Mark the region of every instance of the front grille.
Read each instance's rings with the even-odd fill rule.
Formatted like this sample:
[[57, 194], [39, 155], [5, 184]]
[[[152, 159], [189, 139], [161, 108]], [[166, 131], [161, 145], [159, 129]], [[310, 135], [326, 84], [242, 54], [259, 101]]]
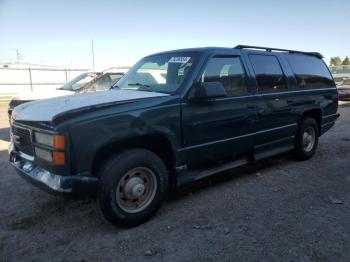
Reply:
[[33, 152], [31, 138], [31, 134], [29, 130], [27, 129], [15, 126], [12, 126], [11, 129], [12, 129], [13, 141], [14, 145], [16, 150], [32, 156], [33, 156]]

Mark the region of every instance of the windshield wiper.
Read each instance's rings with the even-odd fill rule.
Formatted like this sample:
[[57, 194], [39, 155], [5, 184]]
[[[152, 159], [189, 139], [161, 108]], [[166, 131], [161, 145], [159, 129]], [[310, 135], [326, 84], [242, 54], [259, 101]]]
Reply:
[[145, 87], [150, 87], [150, 86], [146, 84], [142, 84], [137, 82], [138, 83], [129, 83], [128, 85], [136, 86]]

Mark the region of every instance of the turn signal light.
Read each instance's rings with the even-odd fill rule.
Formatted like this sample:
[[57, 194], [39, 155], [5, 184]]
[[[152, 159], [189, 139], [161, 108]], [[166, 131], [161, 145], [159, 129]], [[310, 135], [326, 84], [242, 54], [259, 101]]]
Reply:
[[56, 135], [54, 136], [54, 140], [53, 147], [56, 149], [64, 149], [65, 147], [65, 137], [62, 135]]
[[63, 152], [53, 152], [53, 156], [52, 163], [56, 165], [64, 165], [65, 163], [65, 153]]

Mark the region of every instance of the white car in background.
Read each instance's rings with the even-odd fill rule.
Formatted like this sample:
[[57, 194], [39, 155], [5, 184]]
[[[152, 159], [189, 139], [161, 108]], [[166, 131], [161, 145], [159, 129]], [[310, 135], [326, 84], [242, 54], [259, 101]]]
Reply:
[[101, 72], [90, 72], [84, 73], [78, 76], [65, 84], [61, 87], [53, 90], [49, 89], [44, 92], [23, 92], [17, 96], [13, 97], [9, 104], [8, 114], [10, 119], [13, 109], [17, 106], [28, 102], [62, 96], [76, 94], [74, 93], [101, 91], [110, 89], [128, 70], [128, 68], [119, 68], [112, 71], [108, 69]]
[[348, 101], [350, 101], [350, 78], [344, 78], [342, 82], [337, 85], [338, 92], [339, 96], [339, 100]]

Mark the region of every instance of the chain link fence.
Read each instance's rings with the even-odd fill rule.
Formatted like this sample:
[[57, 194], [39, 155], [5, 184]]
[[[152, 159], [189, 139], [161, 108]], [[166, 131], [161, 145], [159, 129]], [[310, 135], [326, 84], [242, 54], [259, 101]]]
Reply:
[[54, 89], [59, 87], [63, 85], [75, 77], [85, 72], [89, 71], [89, 69], [76, 69], [66, 68], [62, 69], [58, 68], [22, 68], [4, 67], [0, 67], [0, 101], [5, 101], [11, 99], [11, 97], [21, 92], [30, 92], [37, 91], [35, 92], [45, 91], [48, 89]]

